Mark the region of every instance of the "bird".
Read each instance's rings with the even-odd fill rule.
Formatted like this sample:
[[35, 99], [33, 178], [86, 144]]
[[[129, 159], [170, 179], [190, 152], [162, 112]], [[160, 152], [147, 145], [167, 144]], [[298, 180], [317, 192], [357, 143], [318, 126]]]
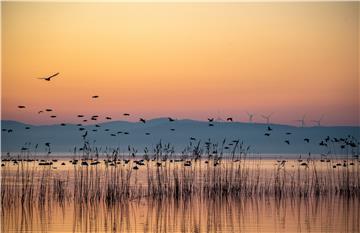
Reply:
[[169, 129], [172, 131], [175, 131], [175, 129], [173, 128]]
[[129, 113], [125, 113], [122, 115], [126, 116], [130, 116], [130, 114]]
[[190, 140], [195, 141], [196, 139], [197, 138], [191, 137], [190, 136]]
[[81, 131], [85, 130], [85, 128], [81, 127], [80, 126], [79, 131]]
[[106, 117], [107, 120], [111, 120], [113, 118], [109, 117]]
[[45, 146], [50, 147], [50, 143], [48, 141], [47, 143], [46, 141]]
[[308, 144], [310, 140], [309, 138], [308, 138], [304, 138], [304, 142], [305, 140]]
[[146, 123], [146, 120], [142, 118], [140, 118], [139, 121], [143, 123]]
[[269, 125], [267, 128], [268, 131], [272, 131], [272, 129]]
[[286, 132], [286, 135], [291, 135], [293, 133], [289, 132]]
[[94, 98], [94, 99], [100, 97], [98, 95], [95, 95], [91, 97]]
[[288, 140], [283, 141], [289, 145], [290, 143], [290, 141]]
[[21, 109], [25, 108], [25, 106], [21, 105], [19, 105], [18, 108]]
[[37, 112], [39, 113], [37, 114], [40, 114], [44, 112], [41, 110]]
[[46, 81], [51, 81], [52, 78], [60, 74], [59, 73], [59, 72], [56, 73], [50, 76], [42, 78], [38, 78], [38, 79], [42, 79]]
[[30, 127], [25, 127], [25, 129], [30, 129]]
[[263, 135], [267, 136], [270, 136], [270, 133], [266, 133]]
[[150, 135], [150, 133], [145, 133], [145, 135]]
[[207, 125], [210, 127], [214, 126], [214, 124], [210, 123]]
[[77, 126], [82, 126], [82, 124], [77, 124]]
[[228, 117], [227, 120], [228, 121], [229, 121], [233, 122], [233, 118], [232, 117]]
[[50, 112], [54, 110], [51, 109], [47, 109], [44, 111]]
[[168, 119], [171, 123], [172, 122], [176, 120], [170, 117], [168, 117]]
[[213, 122], [214, 120], [214, 118], [208, 118], [209, 123], [210, 122]]
[[84, 117], [84, 115], [77, 115], [77, 117], [82, 118], [80, 117]]
[[56, 118], [56, 115], [52, 115], [49, 117], [53, 118]]
[[59, 124], [62, 126], [66, 126], [66, 124], [64, 123]]

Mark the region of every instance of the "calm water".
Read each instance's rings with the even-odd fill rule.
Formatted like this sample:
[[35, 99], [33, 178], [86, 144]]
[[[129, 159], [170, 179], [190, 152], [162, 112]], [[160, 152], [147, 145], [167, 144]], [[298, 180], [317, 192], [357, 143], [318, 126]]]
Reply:
[[[360, 232], [360, 197], [347, 197], [336, 195], [329, 195], [321, 198], [307, 197], [303, 198], [295, 197], [278, 198], [261, 196], [243, 197], [227, 197], [209, 198], [197, 196], [175, 200], [171, 198], [155, 199], [145, 197], [132, 199], [123, 203], [119, 202], [110, 205], [102, 201], [91, 203], [77, 203], [71, 198], [64, 202], [48, 201], [43, 205], [32, 203], [24, 205], [14, 203], [8, 206], [2, 206], [1, 219], [1, 232]], [[276, 164], [273, 159], [264, 161], [251, 161], [251, 169], [264, 170], [261, 174], [267, 176]], [[73, 168], [66, 160], [66, 166], [60, 166], [61, 161], [57, 161], [50, 171], [56, 176], [71, 178], [71, 172]], [[9, 162], [1, 170], [8, 169], [9, 174], [17, 171], [17, 167]], [[136, 175], [139, 185], [143, 181], [141, 168]], [[297, 161], [288, 161], [288, 169], [297, 169], [292, 166]], [[36, 174], [46, 168], [37, 168], [35, 162]], [[356, 163], [353, 169], [359, 169], [359, 163]]]

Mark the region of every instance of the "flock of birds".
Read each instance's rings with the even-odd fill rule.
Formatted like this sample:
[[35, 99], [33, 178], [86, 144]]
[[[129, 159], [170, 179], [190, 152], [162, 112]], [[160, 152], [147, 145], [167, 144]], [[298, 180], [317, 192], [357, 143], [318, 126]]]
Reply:
[[[353, 137], [352, 139], [350, 135], [348, 137], [342, 138], [337, 138], [335, 137], [331, 139], [330, 136], [328, 136], [319, 142], [319, 146], [327, 147], [329, 142], [333, 142], [340, 143], [340, 146], [343, 150], [347, 147], [354, 148], [358, 146], [358, 141], [357, 143]], [[263, 136], [270, 137], [273, 130], [270, 123], [270, 118], [272, 115], [272, 113], [268, 115], [260, 115], [266, 120], [267, 126], [266, 128]], [[86, 119], [86, 116], [82, 114], [78, 114], [76, 117], [83, 120], [81, 122], [96, 121], [99, 119], [99, 115], [93, 115]], [[54, 110], [50, 108], [46, 108], [38, 111], [37, 114], [44, 114], [49, 113], [49, 118], [56, 118], [58, 115], [53, 114]], [[87, 128], [80, 123], [77, 124], [79, 131], [86, 131], [81, 137], [85, 140], [88, 134]], [[48, 82], [59, 75], [59, 72], [54, 74], [40, 79], [44, 80]], [[120, 134], [128, 135], [130, 133], [127, 131], [119, 131], [115, 132], [111, 132], [110, 135], [114, 137]], [[214, 127], [216, 120], [213, 118], [207, 118], [209, 128], [210, 127]], [[253, 121], [254, 114], [247, 112], [249, 118], [249, 122]], [[299, 121], [304, 128], [305, 122], [305, 114]], [[94, 124], [95, 128], [91, 130], [97, 133], [99, 127], [102, 127], [98, 124]], [[138, 121], [146, 125], [147, 120], [141, 117], [140, 117]], [[4, 127], [1, 131], [11, 133], [15, 130], [11, 129], [4, 129]], [[302, 140], [307, 143], [310, 143], [311, 139], [306, 137]], [[177, 120], [169, 116], [167, 121], [172, 122]], [[227, 117], [226, 120], [228, 122], [233, 122], [233, 117]], [[290, 139], [286, 139], [284, 142], [285, 144], [290, 145], [291, 143]], [[48, 149], [50, 153], [50, 142], [46, 142], [45, 145]], [[21, 105], [16, 106], [20, 109], [25, 109], [27, 106]], [[112, 120], [112, 116], [105, 116], [104, 119], [107, 120]], [[99, 95], [94, 95], [90, 98], [95, 99], [100, 98]], [[130, 113], [123, 113], [123, 116], [128, 117], [130, 116]], [[319, 126], [323, 116], [316, 122]], [[289, 137], [293, 132], [286, 132], [286, 135]], [[24, 129], [28, 130], [31, 128], [27, 125]], [[151, 132], [145, 132], [145, 135], [151, 135]], [[61, 123], [60, 126], [66, 126], [66, 123]], [[190, 137], [190, 140], [195, 140], [195, 137]], [[171, 131], [175, 131], [175, 128], [170, 128]], [[26, 150], [29, 148], [23, 147], [22, 150]], [[106, 132], [110, 131], [107, 127], [105, 130]]]

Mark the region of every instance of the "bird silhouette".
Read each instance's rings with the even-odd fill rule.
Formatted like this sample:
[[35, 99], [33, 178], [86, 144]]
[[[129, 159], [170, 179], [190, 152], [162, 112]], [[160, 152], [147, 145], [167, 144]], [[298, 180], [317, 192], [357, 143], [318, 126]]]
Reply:
[[176, 120], [170, 117], [168, 117], [168, 119], [171, 123], [172, 122]]
[[288, 140], [283, 141], [289, 145], [290, 143], [290, 141]]
[[272, 129], [269, 125], [267, 128], [268, 131], [272, 131]]
[[21, 109], [25, 108], [25, 106], [21, 105], [19, 105], [18, 108]]
[[64, 123], [59, 124], [62, 126], [66, 126], [66, 124]]
[[304, 141], [308, 143], [309, 143], [310, 139], [308, 138], [304, 138]]
[[233, 122], [233, 118], [232, 117], [228, 117], [227, 120], [228, 121], [229, 121]]
[[263, 135], [267, 136], [270, 136], [270, 133], [266, 133]]
[[207, 125], [210, 127], [214, 126], [214, 124], [210, 123]]
[[52, 115], [49, 117], [53, 118], [56, 118], [56, 115]]
[[175, 131], [175, 129], [173, 128], [169, 129], [172, 131]]
[[142, 118], [140, 118], [139, 121], [143, 123], [146, 123], [146, 120]]
[[291, 135], [293, 133], [289, 132], [286, 132], [286, 135]]
[[106, 117], [107, 120], [111, 120], [113, 118], [109, 117]]
[[50, 112], [54, 110], [51, 109], [47, 109], [44, 111]]
[[197, 138], [191, 137], [190, 136], [190, 140], [195, 141], [196, 139]]
[[41, 110], [37, 112], [39, 113], [37, 114], [40, 114], [44, 112]]
[[51, 79], [60, 74], [59, 73], [59, 72], [56, 73], [50, 76], [42, 78], [38, 78], [38, 79], [42, 79], [46, 81], [51, 81]]
[[81, 118], [85, 116], [83, 115], [77, 115], [77, 117]]
[[145, 135], [150, 135], [150, 133], [145, 133]]
[[30, 127], [25, 127], [25, 129], [30, 129]]
[[94, 98], [94, 99], [100, 97], [98, 95], [95, 95], [91, 97]]
[[210, 122], [213, 122], [214, 120], [214, 118], [208, 118], [209, 123]]
[[126, 116], [130, 116], [130, 114], [129, 113], [125, 113], [122, 115]]

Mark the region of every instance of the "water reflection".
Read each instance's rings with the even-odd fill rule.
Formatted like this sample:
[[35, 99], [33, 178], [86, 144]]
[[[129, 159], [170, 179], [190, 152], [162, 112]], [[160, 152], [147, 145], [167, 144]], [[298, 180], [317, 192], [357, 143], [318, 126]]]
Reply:
[[118, 203], [110, 205], [100, 202], [93, 204], [80, 204], [72, 202], [63, 203], [55, 202], [50, 202], [45, 205], [27, 205], [16, 204], [10, 208], [2, 207], [2, 232], [145, 232], [155, 232], [159, 233], [166, 232], [359, 232], [360, 228], [359, 198], [347, 198], [336, 196], [329, 196], [322, 198], [298, 198], [272, 199], [263, 197], [241, 198], [234, 199], [230, 198], [207, 199], [201, 198], [190, 198], [177, 201], [172, 199], [154, 200], [145, 198], [124, 203]]

